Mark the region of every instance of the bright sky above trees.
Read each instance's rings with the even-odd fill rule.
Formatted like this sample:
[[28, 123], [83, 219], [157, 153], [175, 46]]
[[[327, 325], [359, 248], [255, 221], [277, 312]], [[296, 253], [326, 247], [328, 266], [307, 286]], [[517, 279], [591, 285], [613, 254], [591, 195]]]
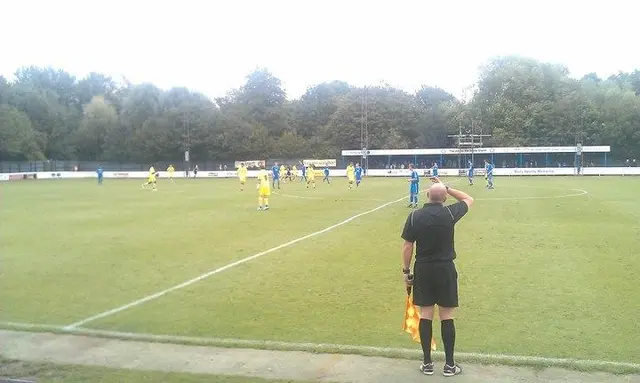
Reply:
[[619, 71], [630, 71], [640, 67], [640, 54], [637, 49], [637, 16], [640, 6], [634, 2], [617, 0], [589, 2], [571, 0], [505, 1], [430, 1], [424, 0], [358, 1], [255, 1], [245, 0], [223, 1], [151, 1], [147, 0], [96, 2], [61, 0], [23, 0], [2, 2], [0, 9], [4, 16], [0, 28], [3, 41], [0, 75], [10, 78], [19, 67], [32, 65], [57, 67], [81, 78], [93, 70], [116, 78], [123, 76], [134, 83], [151, 82], [165, 89], [175, 86], [185, 86], [214, 98], [242, 85], [246, 75], [258, 67], [265, 67], [282, 80], [289, 99], [299, 97], [309, 86], [326, 81], [342, 80], [357, 86], [379, 84], [383, 81], [410, 92], [417, 90], [422, 83], [438, 86], [460, 98], [463, 89], [477, 80], [479, 66], [495, 56], [517, 54], [543, 61], [566, 65], [574, 78], [593, 71], [605, 78]]

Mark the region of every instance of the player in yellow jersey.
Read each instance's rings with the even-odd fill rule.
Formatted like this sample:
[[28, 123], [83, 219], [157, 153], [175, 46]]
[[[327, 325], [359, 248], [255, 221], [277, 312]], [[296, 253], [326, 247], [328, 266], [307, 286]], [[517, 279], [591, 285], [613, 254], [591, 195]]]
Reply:
[[286, 183], [286, 179], [287, 169], [285, 165], [283, 163], [280, 167], [280, 176], [285, 183]]
[[291, 181], [293, 182], [298, 176], [298, 171], [296, 165], [293, 165], [291, 171]]
[[153, 191], [157, 191], [156, 183], [157, 173], [154, 167], [152, 165], [149, 169], [149, 173], [148, 178], [146, 183], [142, 185], [142, 188], [146, 188], [147, 185], [151, 184], [153, 189]]
[[258, 179], [257, 188], [259, 192], [259, 196], [258, 201], [259, 205], [258, 209], [259, 211], [264, 210], [269, 210], [269, 206], [268, 199], [270, 195], [270, 188], [269, 177], [268, 173], [265, 169], [265, 165], [262, 165], [260, 170], [258, 174]]
[[306, 175], [307, 181], [306, 188], [309, 188], [310, 183], [312, 185], [314, 189], [316, 188], [315, 179], [315, 171], [312, 164], [311, 164], [307, 166], [306, 171]]
[[239, 169], [238, 167], [237, 173], [240, 183], [240, 191], [243, 191], [245, 183], [246, 183], [247, 175], [248, 171], [244, 163], [241, 163]]
[[169, 181], [173, 183], [174, 182], [174, 178], [173, 178], [175, 170], [174, 166], [170, 164], [167, 170]]
[[349, 163], [349, 164], [346, 169], [347, 176], [349, 185], [349, 189], [352, 189], [352, 186], [355, 180], [355, 168], [353, 165], [353, 163]]

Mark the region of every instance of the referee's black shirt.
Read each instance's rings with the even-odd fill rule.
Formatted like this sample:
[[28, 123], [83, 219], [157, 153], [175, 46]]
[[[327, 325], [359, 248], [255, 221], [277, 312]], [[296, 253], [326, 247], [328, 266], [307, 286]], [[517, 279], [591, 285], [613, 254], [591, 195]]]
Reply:
[[425, 203], [422, 209], [415, 210], [409, 215], [406, 222], [401, 236], [404, 240], [416, 243], [416, 249], [415, 262], [420, 263], [427, 263], [449, 261], [453, 261], [456, 257], [454, 245], [454, 226], [468, 211], [468, 205], [462, 201], [451, 205], [445, 206], [439, 203]]

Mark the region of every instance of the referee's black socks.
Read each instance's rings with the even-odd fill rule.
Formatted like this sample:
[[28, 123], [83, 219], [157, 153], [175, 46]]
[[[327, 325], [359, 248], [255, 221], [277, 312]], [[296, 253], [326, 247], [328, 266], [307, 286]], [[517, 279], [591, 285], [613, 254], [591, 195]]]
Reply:
[[[446, 360], [446, 364], [453, 367], [455, 363], [454, 358], [455, 332], [455, 327], [453, 319], [441, 320], [441, 333], [444, 345], [445, 356]], [[420, 328], [420, 332], [422, 336], [422, 331]]]
[[419, 324], [419, 331], [424, 357], [424, 363], [432, 363], [431, 356], [432, 329], [432, 320], [428, 319], [421, 318]]

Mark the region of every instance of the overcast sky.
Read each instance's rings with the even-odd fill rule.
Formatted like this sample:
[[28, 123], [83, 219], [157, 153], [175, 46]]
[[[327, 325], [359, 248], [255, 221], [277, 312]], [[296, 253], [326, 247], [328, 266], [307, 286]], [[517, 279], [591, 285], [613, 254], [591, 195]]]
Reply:
[[0, 74], [11, 78], [17, 68], [29, 65], [52, 66], [66, 70], [80, 78], [92, 70], [117, 77], [124, 76], [134, 83], [151, 82], [163, 88], [186, 86], [215, 98], [243, 84], [246, 75], [257, 67], [266, 67], [282, 80], [290, 99], [299, 97], [309, 85], [340, 79], [355, 85], [378, 84], [383, 81], [411, 92], [425, 84], [441, 87], [457, 96], [478, 78], [478, 67], [494, 56], [514, 54], [566, 65], [575, 77], [594, 71], [604, 77], [616, 72], [640, 69], [637, 16], [640, 10], [633, 0], [582, 1], [566, 0], [508, 1], [488, 0], [450, 1], [376, 0], [271, 1], [119, 0], [102, 1], [40, 0], [2, 0], [0, 4], [0, 24]]

